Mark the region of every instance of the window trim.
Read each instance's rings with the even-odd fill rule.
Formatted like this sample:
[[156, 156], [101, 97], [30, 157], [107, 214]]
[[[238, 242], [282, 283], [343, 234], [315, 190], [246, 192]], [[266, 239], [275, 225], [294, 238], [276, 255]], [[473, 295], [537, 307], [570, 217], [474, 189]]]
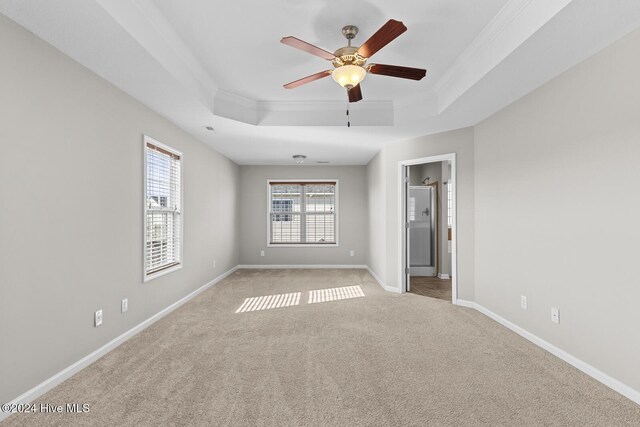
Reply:
[[[316, 248], [320, 247], [327, 248], [334, 248], [339, 247], [340, 223], [339, 212], [339, 179], [274, 179], [267, 179], [266, 188], [267, 200], [266, 205], [267, 209], [266, 214], [266, 243], [268, 248], [290, 248], [294, 247], [298, 248], [311, 247]], [[335, 243], [314, 244], [294, 243], [289, 244], [287, 243], [271, 243], [271, 229], [270, 225], [271, 199], [271, 183], [280, 183], [278, 182], [289, 183], [320, 183], [335, 182]]]
[[[143, 142], [142, 146], [143, 154], [143, 177], [142, 181], [143, 187], [142, 201], [143, 205], [142, 222], [142, 270], [143, 282], [147, 282], [179, 270], [183, 268], [183, 255], [184, 247], [183, 243], [184, 237], [184, 182], [183, 178], [184, 156], [182, 152], [174, 148], [162, 143], [143, 133]], [[179, 243], [180, 247], [179, 254], [179, 263], [159, 269], [151, 273], [147, 273], [146, 267], [147, 249], [147, 236], [146, 232], [147, 226], [147, 202], [146, 198], [147, 186], [147, 144], [151, 144], [157, 147], [179, 156], [180, 160], [180, 230]]]

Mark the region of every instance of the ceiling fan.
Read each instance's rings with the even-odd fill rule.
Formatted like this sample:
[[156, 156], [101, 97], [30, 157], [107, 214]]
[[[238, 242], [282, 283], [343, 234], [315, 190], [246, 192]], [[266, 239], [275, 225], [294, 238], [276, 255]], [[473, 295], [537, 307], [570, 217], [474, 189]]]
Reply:
[[363, 99], [360, 84], [368, 73], [415, 80], [421, 80], [426, 74], [426, 70], [407, 67], [379, 64], [366, 64], [367, 60], [377, 52], [408, 29], [402, 22], [391, 19], [359, 47], [351, 46], [351, 42], [358, 33], [358, 28], [353, 25], [347, 25], [341, 31], [348, 41], [348, 45], [339, 49], [332, 53], [292, 36], [282, 38], [280, 42], [332, 62], [334, 69], [320, 72], [283, 85], [287, 89], [292, 89], [308, 83], [331, 75], [335, 81], [347, 90], [349, 102], [357, 102]]

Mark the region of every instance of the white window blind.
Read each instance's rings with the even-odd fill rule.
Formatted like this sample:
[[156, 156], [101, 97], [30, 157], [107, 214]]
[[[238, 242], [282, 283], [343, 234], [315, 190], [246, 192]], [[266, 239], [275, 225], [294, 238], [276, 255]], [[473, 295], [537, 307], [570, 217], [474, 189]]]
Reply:
[[148, 277], [180, 265], [181, 261], [181, 246], [182, 224], [181, 208], [182, 204], [181, 183], [181, 154], [146, 138], [145, 143], [146, 166], [145, 193], [145, 276]]
[[268, 244], [275, 245], [279, 244], [286, 245], [337, 245], [337, 182], [304, 182], [269, 182], [269, 210], [268, 214], [269, 232]]

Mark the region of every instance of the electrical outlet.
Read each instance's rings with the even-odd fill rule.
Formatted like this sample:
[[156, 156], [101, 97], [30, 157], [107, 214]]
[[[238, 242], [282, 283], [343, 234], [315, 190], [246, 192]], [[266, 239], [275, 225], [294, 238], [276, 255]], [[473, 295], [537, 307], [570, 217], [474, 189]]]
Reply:
[[551, 310], [551, 319], [553, 323], [559, 324], [560, 322], [559, 313], [559, 309], [552, 307]]
[[213, 260], [213, 268], [216, 268], [216, 260]]
[[100, 310], [96, 311], [94, 315], [94, 326], [97, 327], [101, 325], [103, 321], [103, 312], [101, 308]]
[[265, 256], [265, 252], [266, 251], [262, 250], [261, 249], [260, 254], [263, 258]]
[[128, 299], [126, 298], [121, 300], [121, 312], [124, 313], [128, 310]]
[[525, 296], [521, 296], [521, 308], [523, 309], [527, 309], [528, 305], [527, 304], [527, 297]]
[[353, 250], [350, 251], [350, 255], [351, 257], [355, 256], [355, 251]]

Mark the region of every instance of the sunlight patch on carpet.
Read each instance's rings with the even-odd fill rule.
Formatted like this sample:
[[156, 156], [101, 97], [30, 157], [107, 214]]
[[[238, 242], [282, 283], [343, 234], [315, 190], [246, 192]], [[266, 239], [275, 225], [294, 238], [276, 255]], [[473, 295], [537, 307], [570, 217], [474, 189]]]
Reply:
[[292, 306], [297, 306], [300, 302], [301, 292], [295, 292], [297, 293], [292, 293], [272, 295], [248, 298], [246, 298], [242, 305], [236, 310], [236, 313], [271, 309], [276, 308]]
[[325, 302], [348, 299], [361, 297], [365, 296], [360, 286], [356, 285], [357, 286], [350, 286], [344, 287], [315, 290], [310, 291], [308, 303], [310, 304], [315, 303]]

